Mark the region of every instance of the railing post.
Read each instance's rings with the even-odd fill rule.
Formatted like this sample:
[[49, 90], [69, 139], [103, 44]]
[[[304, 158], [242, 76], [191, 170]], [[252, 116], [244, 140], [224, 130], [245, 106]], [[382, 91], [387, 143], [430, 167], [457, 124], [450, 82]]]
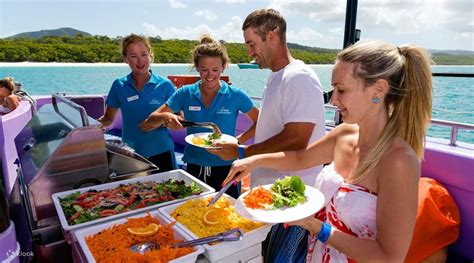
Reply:
[[457, 127], [453, 127], [451, 128], [450, 145], [452, 146], [456, 146], [457, 136], [458, 132], [458, 128]]

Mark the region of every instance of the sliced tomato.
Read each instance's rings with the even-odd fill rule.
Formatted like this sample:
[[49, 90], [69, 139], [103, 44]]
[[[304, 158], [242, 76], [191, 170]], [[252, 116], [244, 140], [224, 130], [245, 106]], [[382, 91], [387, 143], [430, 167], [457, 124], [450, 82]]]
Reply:
[[85, 192], [83, 193], [76, 198], [75, 200], [78, 201], [84, 200], [86, 198], [95, 194], [94, 192]]
[[124, 205], [124, 206], [129, 204], [129, 200], [128, 200], [124, 198], [115, 198], [117, 199], [112, 199], [115, 201], [123, 205]]
[[73, 204], [81, 206], [83, 208], [89, 208], [93, 207], [98, 203], [94, 200], [89, 200], [91, 201], [81, 201], [83, 202], [79, 201], [79, 202], [77, 201], [73, 202]]
[[129, 198], [128, 202], [128, 206], [132, 205], [135, 201], [136, 199], [136, 195], [131, 195]]
[[100, 194], [101, 196], [106, 198], [112, 195], [112, 193], [108, 191], [104, 191], [106, 192], [103, 192]]
[[77, 212], [71, 216], [70, 221], [74, 221], [78, 216], [79, 218], [79, 216], [81, 213], [79, 211]]
[[106, 209], [104, 210], [103, 210], [99, 213], [101, 217], [104, 217], [114, 215], [118, 213], [119, 212], [113, 209]]
[[147, 203], [152, 202], [162, 202], [163, 200], [159, 198], [147, 198], [149, 199], [145, 199], [146, 204]]
[[146, 206], [146, 200], [144, 199], [140, 201], [136, 208], [142, 208]]

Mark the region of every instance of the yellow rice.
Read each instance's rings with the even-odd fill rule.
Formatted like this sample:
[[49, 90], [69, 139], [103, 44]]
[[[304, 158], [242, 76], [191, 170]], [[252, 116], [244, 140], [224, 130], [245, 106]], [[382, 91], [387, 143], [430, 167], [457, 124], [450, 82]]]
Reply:
[[[199, 198], [189, 200], [175, 209], [170, 215], [199, 237], [205, 237], [229, 230], [235, 228], [241, 228], [245, 233], [264, 225], [264, 224], [249, 220], [241, 216], [235, 211], [235, 207], [230, 204], [229, 200], [222, 196], [212, 207], [206, 207], [209, 202], [210, 198], [205, 199]], [[218, 223], [214, 225], [208, 225], [204, 223], [204, 215], [208, 209], [213, 208], [213, 207], [222, 209], [228, 212], [226, 216], [222, 216], [218, 218]]]

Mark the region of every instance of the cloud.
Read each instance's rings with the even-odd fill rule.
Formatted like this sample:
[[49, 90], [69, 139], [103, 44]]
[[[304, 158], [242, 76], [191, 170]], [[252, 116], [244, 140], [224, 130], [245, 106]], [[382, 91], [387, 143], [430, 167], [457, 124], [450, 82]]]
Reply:
[[459, 0], [454, 1], [446, 0], [424, 0], [393, 2], [389, 0], [380, 0], [369, 6], [363, 6], [359, 12], [358, 17], [358, 27], [364, 27], [368, 28], [373, 27], [381, 28], [381, 31], [390, 31], [399, 36], [404, 35], [421, 37], [424, 35], [449, 35], [452, 40], [463, 41], [473, 41], [474, 34], [473, 13], [473, 1]]
[[271, 1], [269, 8], [270, 7], [280, 11], [284, 16], [297, 15], [304, 15], [309, 17], [313, 20], [319, 22], [335, 22], [344, 21], [345, 8], [346, 2], [345, 0], [334, 0], [330, 1], [324, 0], [306, 0], [296, 1], [276, 0]]
[[[429, 47], [435, 42], [439, 45], [439, 36], [444, 35], [452, 41], [463, 43], [472, 43], [466, 48], [471, 50], [474, 37], [473, 2], [469, 0], [364, 0], [359, 0], [357, 22], [357, 28], [362, 29], [362, 38], [373, 38], [382, 39], [392, 42], [414, 42]], [[299, 25], [295, 28], [289, 27], [287, 34], [289, 42], [303, 45], [332, 47], [337, 46], [342, 42], [344, 27], [346, 0], [300, 0], [296, 1], [278, 0], [268, 0], [266, 7], [278, 9], [292, 25]], [[146, 31], [160, 36], [164, 39], [174, 38], [187, 39], [198, 39], [202, 33], [209, 33], [217, 39], [222, 39], [229, 42], [244, 43], [241, 30], [242, 19], [237, 16], [231, 18], [223, 17], [218, 18], [213, 8], [197, 11], [194, 15], [202, 17], [208, 21], [219, 21], [219, 25], [215, 26], [205, 23], [191, 25], [183, 28], [170, 27], [166, 28], [159, 28], [149, 24], [143, 24]], [[238, 0], [215, 0], [216, 2], [232, 4], [242, 2]], [[305, 24], [299, 24], [299, 21], [307, 20], [307, 18], [311, 19]]]
[[288, 42], [293, 43], [297, 43], [303, 45], [314, 47], [327, 46], [331, 46], [334, 41], [341, 39], [342, 33], [342, 29], [333, 29], [330, 34], [323, 34], [311, 28], [305, 27], [295, 31], [288, 31], [287, 36]]
[[180, 2], [180, 0], [168, 0], [169, 4], [170, 7], [173, 8], [185, 8], [188, 6]]
[[217, 20], [218, 17], [217, 16], [212, 10], [206, 9], [204, 10], [199, 10], [194, 13], [196, 16], [205, 18], [208, 21], [213, 21]]
[[441, 21], [441, 25], [445, 26], [451, 31], [456, 32], [454, 40], [465, 41], [471, 41], [471, 47], [474, 48], [474, 18], [473, 20], [474, 3], [471, 1], [446, 1], [443, 6], [445, 8], [446, 12], [452, 14], [443, 21]]
[[244, 3], [247, 1], [243, 0], [216, 0], [217, 3], [226, 3], [230, 4], [239, 3]]
[[[442, 28], [460, 35], [472, 34], [474, 32], [473, 11], [473, 4], [472, 0], [414, 0], [410, 1], [376, 0], [360, 0], [358, 4], [357, 28], [373, 28], [377, 27], [397, 33], [408, 34], [414, 34], [430, 30], [438, 30]], [[322, 0], [304, 0], [298, 1], [272, 0], [269, 6], [281, 11], [284, 16], [297, 15], [303, 15], [309, 17], [314, 21], [323, 23], [344, 25], [346, 5], [346, 0], [334, 0], [330, 1]]]
[[287, 32], [287, 36], [288, 42], [293, 42], [292, 40], [294, 39], [296, 43], [306, 42], [310, 40], [314, 40], [323, 39], [324, 37], [321, 33], [317, 32], [317, 31], [307, 27], [306, 27], [296, 31], [291, 31]]
[[202, 34], [207, 33], [219, 40], [224, 40], [228, 42], [234, 42], [243, 43], [243, 38], [242, 33], [240, 27], [242, 23], [242, 18], [235, 16], [230, 19], [230, 21], [216, 28], [212, 28], [206, 24], [200, 24], [194, 27], [174, 28], [176, 27], [160, 28], [150, 23], [143, 23], [144, 33], [149, 36], [155, 36], [159, 35], [163, 39], [198, 39]]
[[[474, 33], [473, 6], [473, 0], [363, 0], [359, 0], [357, 12], [357, 28], [361, 28], [363, 33], [376, 32], [372, 37], [378, 37], [389, 32], [396, 37], [406, 36], [412, 38], [416, 35], [422, 38], [423, 35], [434, 35], [445, 34], [460, 40], [473, 42]], [[340, 28], [344, 26], [346, 6], [346, 0], [302, 0], [296, 1], [272, 0], [269, 6], [281, 11], [284, 16], [293, 18], [299, 16], [307, 17], [316, 22], [312, 28], [331, 35], [333, 31], [327, 28]], [[297, 36], [304, 37], [303, 35], [294, 33]]]

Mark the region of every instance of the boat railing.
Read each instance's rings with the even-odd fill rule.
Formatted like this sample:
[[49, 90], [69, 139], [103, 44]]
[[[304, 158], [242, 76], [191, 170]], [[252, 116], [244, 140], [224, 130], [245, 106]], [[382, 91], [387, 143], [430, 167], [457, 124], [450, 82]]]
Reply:
[[[457, 146], [457, 141], [458, 133], [460, 129], [465, 130], [474, 130], [474, 125], [472, 124], [463, 123], [436, 119], [431, 119], [431, 125], [447, 127], [451, 129], [449, 143], [450, 146]], [[337, 114], [337, 107], [333, 106], [334, 105], [325, 104], [325, 108], [330, 112], [334, 112], [333, 120], [326, 121], [326, 125], [334, 127], [334, 124], [340, 122], [339, 118], [339, 114]], [[251, 98], [255, 103], [260, 104], [262, 100], [262, 97], [251, 96]]]
[[452, 146], [456, 146], [457, 141], [457, 137], [459, 129], [468, 130], [474, 130], [474, 125], [470, 124], [455, 122], [442, 120], [432, 119], [430, 124], [434, 125], [448, 127], [451, 129], [450, 140], [449, 145]]

